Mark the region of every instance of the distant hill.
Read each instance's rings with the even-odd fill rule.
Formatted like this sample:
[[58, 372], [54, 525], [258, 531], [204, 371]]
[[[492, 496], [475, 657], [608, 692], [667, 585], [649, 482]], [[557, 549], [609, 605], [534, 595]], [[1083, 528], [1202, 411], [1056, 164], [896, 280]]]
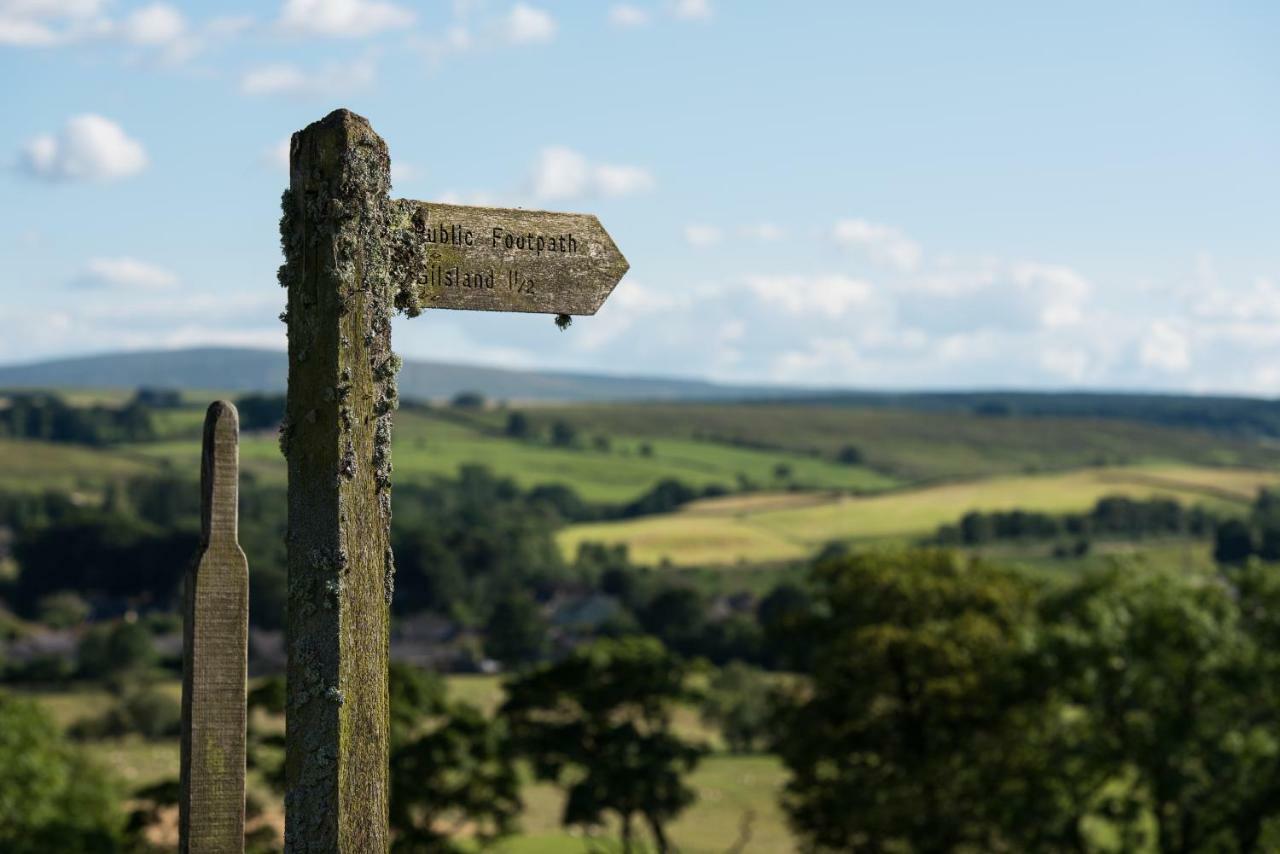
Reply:
[[[120, 352], [0, 367], [0, 388], [128, 388], [145, 387], [216, 390], [231, 392], [284, 392], [287, 374], [286, 355], [281, 351], [233, 348], [196, 348], [179, 350]], [[522, 371], [423, 361], [406, 361], [398, 382], [402, 397], [422, 399], [446, 399], [464, 391], [477, 391], [492, 399], [505, 400], [580, 402], [591, 401], [684, 400], [718, 401], [746, 398], [775, 398], [792, 392], [780, 388], [731, 386], [693, 380], [623, 377], [562, 372]]]
[[[400, 394], [407, 399], [448, 399], [461, 392], [474, 390], [493, 400], [572, 403], [665, 401], [725, 403], [763, 401], [789, 404], [964, 413], [987, 417], [1053, 417], [1118, 419], [1248, 438], [1280, 439], [1280, 401], [1239, 397], [1150, 394], [1126, 392], [1022, 392], [1018, 391], [898, 392], [823, 390], [778, 386], [745, 386], [695, 380], [545, 371], [525, 371], [424, 361], [407, 361], [399, 379]], [[121, 352], [0, 367], [0, 388], [121, 388], [151, 387], [246, 392], [284, 392], [287, 373], [286, 355], [280, 351], [234, 348], [197, 348], [178, 350]]]

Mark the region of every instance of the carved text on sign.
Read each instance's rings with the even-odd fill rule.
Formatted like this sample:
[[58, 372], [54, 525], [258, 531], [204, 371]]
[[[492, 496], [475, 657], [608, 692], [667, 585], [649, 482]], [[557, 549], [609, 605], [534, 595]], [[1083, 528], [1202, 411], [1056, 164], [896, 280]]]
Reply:
[[450, 205], [406, 200], [394, 202], [393, 232], [396, 236], [392, 274], [398, 290], [397, 304], [411, 314], [425, 308], [512, 311], [586, 315], [593, 314], [629, 266], [594, 215]]

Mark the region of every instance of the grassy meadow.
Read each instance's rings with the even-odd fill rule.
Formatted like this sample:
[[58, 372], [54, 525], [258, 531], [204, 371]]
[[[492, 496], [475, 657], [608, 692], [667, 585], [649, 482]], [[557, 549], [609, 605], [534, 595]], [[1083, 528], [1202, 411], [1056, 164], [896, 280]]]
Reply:
[[[713, 748], [690, 779], [699, 800], [671, 826], [671, 837], [681, 851], [704, 854], [723, 851], [728, 843], [749, 832], [750, 842], [745, 851], [780, 852], [795, 850], [776, 800], [785, 776], [778, 758], [765, 755], [732, 755], [722, 752], [717, 733], [702, 724], [695, 710], [682, 707], [675, 718], [678, 731]], [[553, 785], [530, 781], [524, 785], [520, 835], [498, 845], [494, 850], [511, 854], [539, 854], [581, 849], [590, 840], [593, 850], [616, 851], [616, 834], [591, 840], [565, 832], [559, 824], [564, 795]], [[111, 772], [124, 789], [131, 791], [178, 776], [178, 745], [176, 740], [149, 740], [136, 736], [86, 742], [87, 751]], [[111, 693], [95, 685], [56, 689], [32, 689], [22, 692], [38, 701], [52, 719], [63, 729], [107, 711], [113, 701]], [[447, 695], [490, 712], [502, 702], [502, 684], [498, 676], [447, 676]], [[283, 830], [283, 801], [252, 771], [246, 786], [265, 805], [264, 820]], [[254, 725], [266, 731], [283, 731], [284, 718], [268, 716], [258, 710]], [[157, 686], [176, 699], [180, 696], [181, 684], [173, 679]]]
[[720, 565], [802, 559], [827, 543], [906, 540], [922, 537], [969, 511], [1024, 510], [1063, 513], [1086, 510], [1104, 496], [1123, 495], [1135, 498], [1161, 497], [1211, 507], [1223, 512], [1242, 511], [1261, 487], [1280, 484], [1280, 471], [1155, 464], [1146, 466], [1091, 468], [1066, 472], [951, 482], [905, 489], [870, 496], [774, 494], [709, 499], [691, 503], [676, 512], [631, 520], [574, 525], [562, 531], [558, 539], [565, 553], [573, 553], [582, 542], [626, 543], [633, 557], [645, 564]]
[[[408, 405], [395, 416], [394, 457], [396, 485], [423, 485], [454, 476], [465, 466], [483, 466], [525, 488], [554, 483], [572, 488], [585, 503], [601, 508], [621, 508], [669, 479], [712, 494], [664, 513], [565, 526], [555, 533], [559, 550], [570, 560], [584, 542], [626, 544], [631, 560], [710, 595], [747, 592], [759, 597], [829, 543], [876, 545], [917, 542], [970, 511], [1025, 510], [1059, 514], [1086, 511], [1102, 497], [1168, 498], [1224, 516], [1245, 515], [1260, 488], [1280, 486], [1280, 449], [1259, 441], [1112, 419], [986, 416], [960, 413], [774, 404], [604, 404], [521, 407], [532, 430], [524, 439], [506, 435], [512, 409]], [[0, 492], [67, 492], [90, 503], [124, 480], [168, 473], [197, 481], [204, 405], [217, 394], [186, 394], [186, 406], [155, 411], [156, 440], [98, 447], [0, 438]], [[677, 728], [713, 749], [691, 778], [699, 800], [670, 827], [674, 843], [684, 852], [744, 851], [777, 852], [795, 850], [777, 801], [786, 773], [776, 756], [727, 754], [718, 732], [704, 725], [693, 708], [680, 709]], [[1174, 537], [1131, 542], [1099, 540], [1087, 557], [1052, 554], [1053, 544], [992, 543], [981, 553], [1047, 575], [1070, 573], [1117, 557], [1199, 573], [1212, 565], [1211, 542]], [[552, 786], [527, 781], [521, 834], [496, 850], [524, 854], [570, 850], [617, 851], [616, 837], [584, 840], [561, 829], [562, 794]], [[129, 791], [177, 776], [177, 742], [130, 736], [87, 742], [86, 746]], [[26, 687], [61, 728], [102, 714], [114, 700], [105, 689], [81, 685], [58, 689]], [[247, 430], [241, 438], [241, 466], [244, 479], [283, 488], [287, 476], [275, 430]], [[502, 685], [497, 676], [447, 676], [449, 695], [491, 713], [502, 701]], [[265, 821], [282, 825], [281, 802], [255, 771], [249, 787], [267, 806]], [[78, 392], [64, 396], [80, 405], [122, 403], [126, 393]], [[575, 441], [558, 444], [549, 439], [556, 424], [571, 426]], [[284, 721], [266, 718], [257, 724], [278, 731]], [[176, 697], [178, 684], [162, 685]]]

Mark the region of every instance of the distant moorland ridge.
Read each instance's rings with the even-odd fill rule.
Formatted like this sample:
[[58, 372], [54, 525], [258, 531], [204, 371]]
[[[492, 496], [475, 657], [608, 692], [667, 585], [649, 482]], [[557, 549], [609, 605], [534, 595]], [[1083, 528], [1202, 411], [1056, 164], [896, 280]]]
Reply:
[[[463, 392], [477, 392], [492, 400], [566, 402], [698, 401], [703, 402], [773, 401], [801, 405], [849, 406], [968, 413], [990, 416], [1044, 416], [1114, 418], [1244, 436], [1280, 439], [1280, 401], [1260, 398], [1094, 391], [873, 391], [809, 389], [776, 385], [735, 385], [692, 379], [646, 377], [551, 371], [528, 371], [427, 361], [406, 361], [398, 383], [403, 396], [412, 399], [447, 399]], [[57, 359], [0, 367], [0, 388], [93, 389], [142, 387], [276, 393], [284, 391], [288, 369], [283, 351], [225, 347], [120, 352]]]

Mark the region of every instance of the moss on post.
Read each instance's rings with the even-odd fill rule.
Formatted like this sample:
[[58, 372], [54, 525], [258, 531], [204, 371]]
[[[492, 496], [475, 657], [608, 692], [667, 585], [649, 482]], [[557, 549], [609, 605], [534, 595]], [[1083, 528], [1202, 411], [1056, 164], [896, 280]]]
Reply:
[[395, 360], [390, 347], [391, 294], [388, 271], [389, 159], [386, 146], [363, 118], [340, 109], [294, 135], [291, 145], [291, 181], [283, 200], [282, 242], [286, 260], [279, 279], [288, 290], [289, 387], [280, 445], [288, 460], [288, 658], [286, 845], [287, 852], [385, 852], [388, 847], [388, 631], [392, 562], [389, 542], [391, 413], [395, 406]]

